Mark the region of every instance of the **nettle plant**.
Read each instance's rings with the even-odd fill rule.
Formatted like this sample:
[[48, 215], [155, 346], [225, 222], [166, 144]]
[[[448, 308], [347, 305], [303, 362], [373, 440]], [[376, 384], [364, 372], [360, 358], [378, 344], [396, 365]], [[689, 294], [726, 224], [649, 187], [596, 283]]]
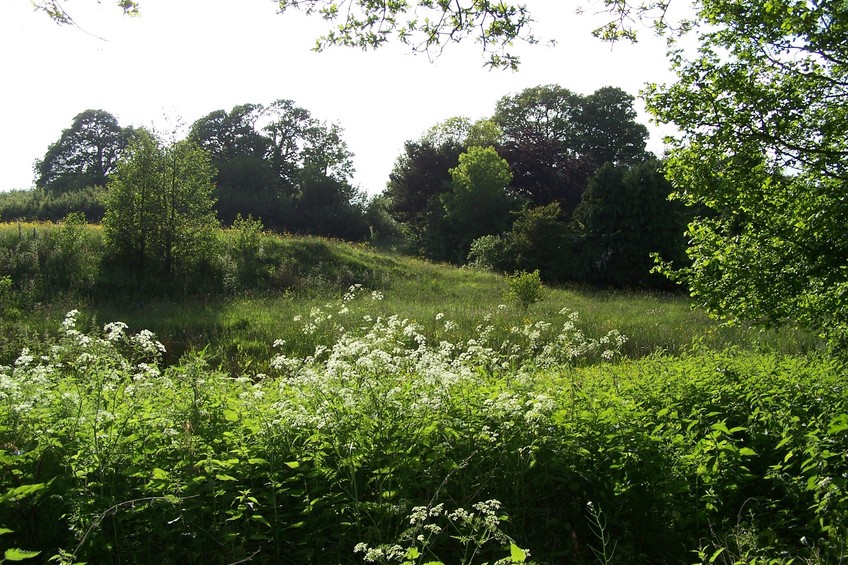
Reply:
[[[497, 495], [495, 473], [518, 478], [529, 472], [534, 451], [556, 431], [557, 393], [533, 385], [541, 372], [561, 373], [589, 359], [616, 359], [625, 338], [616, 332], [590, 339], [578, 327], [578, 314], [563, 309], [563, 326], [541, 321], [506, 322], [504, 306], [486, 315], [471, 336], [441, 313], [427, 323], [436, 331], [425, 334], [421, 324], [398, 316], [371, 316], [383, 295], [355, 285], [337, 302], [317, 307], [298, 320], [313, 347], [308, 355], [280, 341], [267, 374], [233, 376], [207, 368], [195, 354], [168, 368], [162, 364], [163, 347], [149, 331], [132, 333], [118, 321], [87, 333], [78, 330], [78, 311], [69, 312], [54, 344], [35, 352], [25, 348], [12, 367], [0, 367], [0, 439], [4, 447], [3, 461], [14, 468], [16, 498], [0, 500], [0, 524], [12, 527], [9, 543], [71, 562], [94, 558], [133, 561], [153, 559], [151, 548], [181, 544], [200, 559], [223, 555], [234, 562], [260, 551], [269, 555], [318, 555], [327, 562], [352, 561], [354, 545], [361, 540], [374, 557], [399, 544], [410, 563], [498, 561], [518, 564], [527, 556], [504, 532], [513, 526], [490, 499]], [[46, 528], [47, 519], [29, 524], [7, 522], [22, 510], [63, 523], [63, 528]], [[290, 538], [272, 536], [273, 532], [298, 527], [304, 534]], [[196, 535], [196, 524], [213, 533], [223, 546]], [[421, 502], [429, 500], [425, 523], [418, 520]], [[480, 492], [481, 479], [493, 487], [491, 496]], [[525, 512], [509, 499], [509, 512]], [[123, 531], [120, 545], [109, 536]], [[383, 548], [381, 540], [398, 540]]]

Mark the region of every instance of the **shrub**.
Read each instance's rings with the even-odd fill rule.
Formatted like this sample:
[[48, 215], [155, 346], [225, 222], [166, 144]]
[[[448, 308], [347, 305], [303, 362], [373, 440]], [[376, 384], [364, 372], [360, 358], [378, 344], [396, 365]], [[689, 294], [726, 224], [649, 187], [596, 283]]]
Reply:
[[498, 235], [486, 235], [478, 238], [472, 242], [468, 256], [468, 261], [467, 265], [474, 268], [479, 268], [494, 271], [503, 271], [507, 269], [511, 263], [507, 240]]
[[541, 300], [543, 295], [543, 287], [540, 276], [539, 269], [532, 272], [517, 272], [513, 275], [507, 277], [508, 288], [507, 297], [518, 304], [523, 310], [527, 310], [529, 306]]

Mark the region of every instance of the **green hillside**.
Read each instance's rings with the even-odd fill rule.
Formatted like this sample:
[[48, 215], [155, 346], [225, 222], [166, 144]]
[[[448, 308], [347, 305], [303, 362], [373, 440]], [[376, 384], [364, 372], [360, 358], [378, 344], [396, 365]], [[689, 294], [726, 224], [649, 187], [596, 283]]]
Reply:
[[233, 230], [219, 232], [216, 253], [198, 273], [186, 273], [170, 281], [149, 278], [139, 283], [110, 261], [98, 226], [88, 226], [73, 234], [65, 225], [12, 223], [0, 226], [0, 276], [7, 275], [11, 291], [5, 299], [6, 323], [13, 322], [3, 353], [6, 363], [20, 351], [13, 335], [31, 336], [55, 330], [68, 310], [80, 309], [82, 323], [91, 327], [119, 319], [135, 330], [150, 329], [167, 345], [171, 362], [186, 351], [206, 348], [211, 359], [235, 370], [246, 362], [266, 364], [274, 341], [283, 338], [297, 354], [307, 354], [320, 338], [306, 339], [295, 317], [308, 318], [311, 311], [339, 301], [352, 285], [380, 293], [380, 301], [369, 301], [368, 312], [374, 316], [396, 315], [419, 322], [426, 335], [433, 336], [439, 327], [437, 314], [449, 317], [463, 336], [471, 337], [485, 316], [494, 316], [510, 327], [540, 320], [557, 325], [567, 318], [560, 310], [578, 311], [583, 329], [598, 336], [614, 329], [629, 337], [623, 351], [630, 358], [657, 352], [680, 353], [696, 342], [718, 349], [729, 347], [803, 354], [821, 346], [813, 336], [793, 330], [768, 331], [725, 326], [690, 307], [685, 294], [608, 291], [578, 287], [546, 289], [542, 300], [525, 312], [507, 299], [505, 277], [489, 272], [432, 263], [355, 244], [312, 237], [246, 234]]

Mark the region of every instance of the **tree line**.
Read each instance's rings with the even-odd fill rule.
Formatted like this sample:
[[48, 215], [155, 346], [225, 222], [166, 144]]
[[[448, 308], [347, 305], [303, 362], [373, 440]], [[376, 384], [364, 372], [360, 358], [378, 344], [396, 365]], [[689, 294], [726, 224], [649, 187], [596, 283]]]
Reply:
[[[683, 256], [683, 217], [678, 206], [665, 202], [671, 188], [663, 179], [657, 159], [645, 150], [647, 128], [636, 122], [632, 96], [611, 86], [584, 97], [557, 85], [546, 85], [501, 98], [492, 117], [476, 121], [456, 116], [431, 128], [418, 140], [407, 142], [390, 175], [385, 191], [370, 201], [352, 184], [353, 158], [339, 125], [322, 122], [289, 99], [266, 104], [244, 104], [210, 113], [191, 124], [185, 140], [168, 142], [144, 128], [122, 127], [114, 116], [103, 110], [87, 110], [79, 114], [36, 164], [36, 188], [30, 201], [43, 214], [74, 211], [51, 203], [73, 201], [90, 221], [102, 221], [136, 271], [148, 271], [147, 257], [164, 258], [162, 272], [171, 273], [175, 252], [191, 254], [193, 243], [177, 232], [201, 232], [194, 223], [231, 225], [240, 218], [254, 218], [269, 230], [369, 241], [433, 260], [505, 271], [539, 269], [548, 282], [581, 282], [632, 287], [669, 285], [663, 278], [651, 274], [652, 252], [677, 260]], [[26, 215], [17, 194], [0, 202], [0, 216], [7, 220]], [[205, 181], [192, 177], [202, 170]]]
[[[186, 139], [208, 153], [214, 170], [214, 208], [220, 220], [229, 226], [238, 215], [260, 217], [268, 229], [360, 240], [368, 234], [364, 213], [365, 196], [352, 185], [352, 153], [348, 150], [339, 126], [322, 122], [289, 100], [278, 100], [268, 105], [248, 104], [237, 106], [230, 111], [219, 110], [202, 117], [190, 126]], [[36, 186], [43, 200], [59, 200], [92, 186], [107, 186], [134, 138], [145, 133], [132, 127], [121, 127], [115, 117], [107, 111], [90, 109], [79, 114], [36, 164]], [[92, 203], [91, 220], [99, 220], [103, 208]]]
[[608, 86], [584, 97], [558, 85], [544, 85], [501, 98], [492, 117], [475, 122], [455, 117], [431, 128], [420, 139], [407, 142], [390, 175], [381, 203], [398, 226], [408, 251], [434, 260], [481, 266], [503, 271], [539, 269], [546, 280], [554, 282], [577, 282], [628, 287], [670, 286], [666, 278], [651, 273], [654, 253], [676, 263], [686, 262], [684, 234], [689, 215], [682, 205], [667, 200], [673, 189], [663, 176], [660, 161], [646, 149], [647, 129], [636, 121], [633, 97], [620, 89]]

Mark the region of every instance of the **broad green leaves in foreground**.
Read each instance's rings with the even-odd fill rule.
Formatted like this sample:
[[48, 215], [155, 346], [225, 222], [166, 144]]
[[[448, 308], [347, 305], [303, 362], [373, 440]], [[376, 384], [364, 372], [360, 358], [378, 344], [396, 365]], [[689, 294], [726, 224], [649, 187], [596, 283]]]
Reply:
[[[24, 350], [13, 364], [0, 370], [0, 525], [9, 530], [2, 543], [71, 561], [232, 562], [253, 557], [257, 562], [354, 563], [362, 559], [354, 548], [401, 548], [398, 557], [416, 563], [480, 563], [521, 557], [517, 548], [529, 548], [533, 560], [591, 563], [599, 553], [627, 562], [690, 562], [697, 551], [706, 561], [719, 550], [742, 559], [836, 558], [846, 534], [846, 460], [848, 420], [844, 368], [830, 361], [703, 352], [679, 359], [658, 357], [609, 365], [623, 339], [615, 333], [597, 338], [586, 335], [576, 314], [560, 329], [540, 320], [496, 332], [497, 312], [483, 318], [474, 337], [458, 339], [451, 316], [439, 315], [440, 333], [425, 338], [415, 321], [367, 314], [382, 296], [354, 286], [341, 301], [293, 322], [305, 332], [333, 331], [338, 339], [301, 357], [279, 342], [268, 374], [228, 375], [206, 366], [201, 357], [187, 356], [175, 367], [161, 364], [162, 347], [149, 332], [130, 334], [122, 323], [107, 324], [101, 332], [81, 333], [71, 312], [53, 343], [39, 350]], [[451, 529], [451, 519], [463, 533], [427, 536], [438, 528]], [[428, 515], [420, 524], [409, 522], [423, 507]], [[465, 523], [461, 508], [477, 516]]]

